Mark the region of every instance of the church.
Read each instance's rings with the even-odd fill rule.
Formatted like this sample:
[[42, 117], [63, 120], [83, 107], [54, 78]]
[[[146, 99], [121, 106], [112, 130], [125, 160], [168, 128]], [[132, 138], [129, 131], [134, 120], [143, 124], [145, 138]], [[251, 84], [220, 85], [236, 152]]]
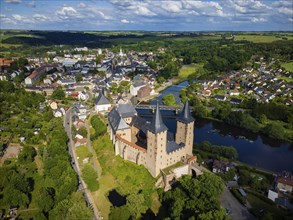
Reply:
[[115, 154], [120, 156], [126, 160], [131, 161], [139, 165], [145, 166], [153, 177], [157, 177], [162, 170], [180, 161], [185, 162], [190, 162], [190, 160], [196, 160], [196, 157], [192, 153], [194, 133], [194, 119], [191, 115], [188, 100], [184, 106], [182, 111], [179, 115], [176, 120], [177, 125], [175, 134], [171, 133], [163, 122], [158, 103], [156, 107], [151, 123], [138, 116], [137, 112], [131, 103], [122, 104], [118, 104], [108, 113], [108, 130], [115, 149]]

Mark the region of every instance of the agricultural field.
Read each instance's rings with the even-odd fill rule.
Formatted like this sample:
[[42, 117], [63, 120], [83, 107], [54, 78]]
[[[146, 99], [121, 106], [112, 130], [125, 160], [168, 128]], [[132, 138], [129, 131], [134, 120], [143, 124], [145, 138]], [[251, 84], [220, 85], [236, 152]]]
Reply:
[[293, 62], [288, 62], [290, 63], [283, 63], [280, 65], [288, 71], [291, 72], [293, 72]]
[[[278, 37], [273, 35], [236, 35], [235, 38], [236, 41], [240, 41], [244, 40], [249, 41], [255, 43], [270, 43], [276, 41], [285, 40], [281, 38], [283, 37], [282, 36]], [[289, 40], [293, 40], [293, 36], [283, 36], [285, 37]]]

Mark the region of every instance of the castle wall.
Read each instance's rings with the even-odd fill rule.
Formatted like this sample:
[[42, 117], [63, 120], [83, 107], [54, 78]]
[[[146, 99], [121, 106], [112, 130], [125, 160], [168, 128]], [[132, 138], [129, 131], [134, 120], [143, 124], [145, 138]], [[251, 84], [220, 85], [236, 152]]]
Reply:
[[175, 139], [177, 144], [183, 143], [185, 144], [186, 154], [191, 155], [192, 155], [193, 144], [194, 134], [193, 135], [194, 127], [194, 122], [186, 123], [182, 123], [184, 122], [177, 121], [177, 126], [176, 135]]
[[156, 177], [160, 172], [161, 168], [166, 167], [167, 151], [166, 153], [167, 135], [167, 131], [164, 131], [160, 133], [156, 134], [153, 133], [149, 131], [147, 131], [147, 163], [146, 163], [149, 170], [152, 176]]
[[182, 159], [186, 158], [186, 148], [184, 147], [182, 148], [181, 148], [168, 154], [167, 153], [166, 162], [166, 167], [170, 166], [180, 161], [182, 161]]
[[131, 128], [126, 128], [128, 129], [119, 130], [115, 133], [121, 135], [122, 138], [126, 139], [126, 140], [131, 142]]

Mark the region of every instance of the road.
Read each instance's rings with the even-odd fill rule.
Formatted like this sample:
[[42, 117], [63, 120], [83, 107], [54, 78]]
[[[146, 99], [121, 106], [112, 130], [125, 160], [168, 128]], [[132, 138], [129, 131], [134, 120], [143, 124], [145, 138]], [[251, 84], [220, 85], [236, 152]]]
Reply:
[[242, 206], [239, 202], [232, 194], [229, 190], [228, 188], [225, 188], [220, 198], [220, 200], [222, 207], [223, 207], [230, 210], [231, 212], [230, 216], [232, 220], [255, 220], [256, 218], [248, 211], [246, 207]]
[[84, 193], [83, 194], [86, 201], [90, 208], [91, 207], [93, 209], [94, 213], [94, 219], [99, 220], [99, 219], [103, 219], [100, 214], [94, 202], [94, 199], [90, 193], [90, 192], [86, 187], [86, 185], [84, 181], [82, 180], [81, 175], [81, 171], [79, 166], [74, 148], [74, 143], [72, 139], [71, 129], [72, 125], [72, 116], [71, 116], [73, 108], [69, 108], [66, 113], [64, 119], [64, 124], [63, 122], [64, 127], [69, 139], [68, 144], [68, 150], [71, 156], [72, 162], [72, 166], [77, 174], [78, 176], [79, 181], [80, 185], [79, 186], [79, 190], [83, 190]]

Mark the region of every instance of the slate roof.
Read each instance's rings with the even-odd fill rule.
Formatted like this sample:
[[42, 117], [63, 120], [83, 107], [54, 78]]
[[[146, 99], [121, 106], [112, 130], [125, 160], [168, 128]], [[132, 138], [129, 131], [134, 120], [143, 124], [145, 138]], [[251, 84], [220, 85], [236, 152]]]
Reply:
[[159, 106], [157, 102], [156, 110], [155, 114], [152, 120], [150, 125], [148, 126], [148, 130], [155, 134], [168, 130], [168, 129], [164, 123], [163, 122], [159, 108]]
[[137, 113], [137, 112], [134, 107], [131, 103], [128, 103], [124, 104], [118, 104], [117, 106], [117, 110], [121, 116], [122, 118], [133, 117], [138, 114]]
[[140, 87], [145, 85], [145, 83], [143, 82], [138, 82], [134, 84], [133, 83], [133, 87]]
[[147, 125], [147, 121], [144, 119], [138, 116], [134, 116], [130, 125], [135, 127], [139, 129], [141, 129], [146, 123]]
[[191, 116], [190, 109], [189, 105], [188, 100], [187, 100], [181, 113], [180, 113], [178, 118], [176, 119], [178, 120], [185, 123], [189, 123], [194, 121], [194, 118]]
[[185, 146], [183, 143], [178, 144], [174, 141], [170, 141], [168, 142], [167, 143], [166, 150], [168, 154], [173, 152], [174, 151], [175, 151]]
[[102, 105], [111, 104], [107, 98], [106, 98], [101, 92], [95, 102], [95, 105]]
[[129, 124], [128, 126], [126, 123], [120, 115], [118, 111], [117, 112], [116, 108], [114, 108], [109, 112], [108, 117], [110, 125], [115, 132], [118, 130], [126, 129], [129, 128]]

